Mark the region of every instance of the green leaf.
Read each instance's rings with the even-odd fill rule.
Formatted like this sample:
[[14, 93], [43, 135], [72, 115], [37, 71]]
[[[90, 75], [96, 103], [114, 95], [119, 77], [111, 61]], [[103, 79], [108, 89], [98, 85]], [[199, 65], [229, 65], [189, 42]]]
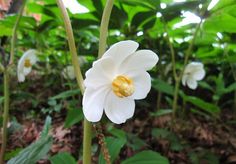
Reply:
[[0, 97], [0, 105], [3, 103], [4, 99], [4, 97]]
[[220, 13], [215, 14], [210, 17], [206, 19], [203, 25], [203, 27], [205, 31], [218, 32], [224, 32], [235, 33], [236, 31], [236, 17], [234, 17], [228, 14], [229, 13], [224, 13], [220, 12]]
[[65, 163], [72, 164], [77, 164], [77, 163], [73, 156], [72, 157], [69, 153], [65, 152], [60, 152], [62, 153], [59, 153], [49, 158], [50, 162], [53, 164], [67, 164]]
[[167, 158], [162, 156], [158, 153], [153, 151], [147, 150], [145, 151], [143, 151], [126, 160], [121, 163], [122, 164], [169, 164], [169, 162]]
[[25, 148], [15, 157], [9, 161], [8, 162], [7, 164], [33, 164], [35, 163], [46, 155], [49, 151], [53, 142], [53, 141], [52, 137], [48, 135], [51, 125], [51, 117], [47, 116], [46, 121], [45, 119], [45, 124], [40, 137], [37, 141], [33, 143], [29, 146]]
[[42, 137], [37, 141], [32, 144], [24, 149], [15, 157], [6, 163], [9, 164], [33, 164], [35, 163], [46, 155], [49, 151], [51, 147], [52, 143], [52, 137], [48, 136], [46, 137]]
[[229, 93], [236, 90], [236, 82], [232, 84], [225, 89], [225, 93]]
[[51, 99], [53, 100], [58, 99], [64, 99], [72, 96], [77, 95], [80, 93], [80, 90], [78, 89], [74, 90], [65, 91], [55, 96], [50, 98]]
[[151, 116], [155, 116], [156, 117], [165, 115], [170, 114], [174, 111], [171, 109], [161, 109], [156, 112], [151, 113]]
[[[139, 12], [135, 15], [134, 16], [132, 20], [131, 25], [136, 27], [136, 28], [140, 26], [144, 21], [148, 19], [154, 15], [154, 17], [156, 13], [152, 11], [148, 11], [146, 12]], [[143, 21], [140, 21], [141, 20]]]
[[142, 148], [147, 146], [146, 142], [140, 138], [136, 135], [131, 133], [128, 133], [127, 135], [128, 139], [127, 146], [131, 147], [132, 149], [136, 151], [141, 149]]
[[51, 124], [52, 120], [50, 116], [47, 116], [45, 122], [43, 129], [41, 133], [40, 137], [47, 137], [49, 133], [50, 127], [51, 129]]
[[189, 102], [198, 107], [204, 111], [210, 114], [214, 115], [218, 115], [220, 112], [220, 108], [217, 106], [213, 104], [207, 102], [197, 97], [191, 96], [186, 96], [185, 99], [185, 101]]
[[[111, 163], [113, 163], [113, 162], [118, 156], [122, 147], [124, 146], [126, 141], [124, 139], [111, 137], [107, 137], [105, 140], [107, 146], [111, 159]], [[102, 154], [103, 153], [100, 153], [99, 158], [99, 164], [106, 164], [106, 163]]]
[[127, 140], [126, 136], [126, 132], [120, 129], [115, 129], [117, 128], [111, 127], [113, 128], [108, 130], [113, 136], [117, 137], [126, 141]]
[[152, 134], [154, 137], [161, 138], [168, 140], [170, 143], [170, 149], [176, 151], [180, 151], [184, 148], [183, 147], [178, 137], [175, 133], [171, 132], [166, 129], [157, 128], [153, 128], [155, 129], [152, 129]]
[[162, 80], [158, 79], [154, 79], [152, 82], [152, 84], [153, 88], [161, 92], [171, 95], [173, 95], [174, 90], [173, 86], [172, 86], [166, 82]]
[[82, 109], [73, 109], [69, 110], [66, 118], [64, 126], [66, 127], [64, 128], [68, 128], [75, 124], [79, 122], [84, 118], [83, 114]]
[[23, 148], [17, 148], [13, 150], [9, 152], [8, 151], [5, 155], [4, 153], [4, 160], [8, 160], [12, 158], [18, 154], [22, 149]]

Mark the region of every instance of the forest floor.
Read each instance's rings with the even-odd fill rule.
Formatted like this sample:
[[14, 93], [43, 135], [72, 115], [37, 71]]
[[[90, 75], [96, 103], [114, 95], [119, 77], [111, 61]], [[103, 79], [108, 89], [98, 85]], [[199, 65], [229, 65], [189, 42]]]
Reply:
[[[159, 152], [164, 156], [168, 158], [170, 162], [174, 164], [189, 163], [199, 163], [203, 164], [214, 163], [218, 163], [217, 160], [221, 163], [236, 163], [236, 135], [235, 131], [236, 125], [229, 122], [209, 119], [191, 114], [188, 114], [188, 119], [176, 119], [174, 123], [172, 120], [171, 115], [166, 115], [158, 117], [151, 117], [141, 110], [136, 113], [135, 119], [129, 120], [126, 124], [114, 126], [119, 129], [123, 129], [128, 134], [134, 134], [135, 138], [131, 136], [129, 141], [131, 146], [124, 146], [121, 151], [120, 156], [116, 163], [119, 163], [123, 160], [133, 155], [141, 150], [147, 149]], [[64, 124], [65, 114], [60, 114], [58, 113], [53, 116], [53, 123], [51, 133], [54, 139], [53, 147], [51, 147], [50, 154], [54, 154], [65, 151], [74, 155], [76, 159], [81, 159], [80, 155], [82, 142], [82, 123], [75, 125], [70, 128], [64, 128]], [[20, 130], [18, 130], [16, 122], [11, 125], [8, 141], [7, 152], [11, 152], [13, 150], [25, 147], [39, 138], [44, 122], [44, 118], [32, 119], [23, 119], [21, 118], [19, 122]], [[231, 120], [233, 114], [225, 113], [221, 120]], [[93, 162], [96, 163], [98, 154], [94, 152]], [[106, 127], [103, 124], [103, 130], [106, 136], [111, 135], [105, 131]], [[48, 160], [42, 160], [38, 163], [48, 163]], [[93, 142], [97, 144], [97, 139], [95, 136]], [[132, 147], [132, 141], [135, 146], [136, 143], [136, 148]]]

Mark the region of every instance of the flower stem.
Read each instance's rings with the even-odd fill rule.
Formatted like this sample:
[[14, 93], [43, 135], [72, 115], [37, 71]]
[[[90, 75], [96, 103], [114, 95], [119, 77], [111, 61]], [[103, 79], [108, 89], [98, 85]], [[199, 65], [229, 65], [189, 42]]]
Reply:
[[[85, 89], [83, 83], [83, 77], [80, 68], [78, 60], [77, 52], [71, 24], [67, 11], [62, 1], [61, 0], [57, 0], [57, 4], [61, 12], [62, 16], [65, 25], [66, 35], [67, 33], [69, 47], [72, 57], [72, 63], [74, 67], [76, 76], [77, 82], [82, 94], [83, 94]], [[84, 128], [83, 139], [83, 164], [90, 164], [91, 162], [91, 142], [92, 138], [91, 131], [91, 123], [85, 119], [84, 120], [84, 125], [83, 123]]]
[[5, 69], [4, 72], [4, 107], [3, 120], [3, 124], [2, 139], [2, 143], [0, 157], [0, 164], [3, 164], [4, 162], [4, 155], [7, 143], [7, 125], [9, 114], [9, 74], [7, 69]]
[[108, 30], [109, 21], [112, 9], [114, 2], [114, 0], [107, 0], [103, 13], [101, 22], [100, 26], [100, 30], [99, 45], [98, 58], [101, 58], [104, 53], [106, 49], [106, 42], [107, 38]]
[[12, 65], [14, 62], [14, 54], [15, 46], [17, 35], [17, 31], [19, 24], [21, 18], [24, 10], [25, 5], [27, 0], [23, 0], [22, 3], [22, 5], [19, 11], [18, 15], [16, 19], [16, 21], [14, 25], [13, 30], [11, 41], [10, 57], [9, 64], [10, 65]]
[[[184, 72], [184, 69], [183, 69], [182, 69], [180, 73], [179, 77], [176, 78], [175, 83], [174, 97], [173, 104], [173, 115], [172, 113], [173, 119], [176, 117], [177, 107], [178, 98], [179, 94], [178, 95], [181, 80]], [[193, 46], [198, 32], [200, 28], [202, 22], [202, 18], [200, 22], [197, 26], [192, 39], [187, 50], [184, 60], [184, 63], [183, 68], [185, 68], [186, 64], [187, 65], [189, 57], [192, 51]]]
[[4, 162], [4, 155], [7, 143], [7, 126], [9, 115], [9, 101], [10, 97], [9, 88], [9, 66], [14, 63], [14, 54], [15, 44], [17, 36], [17, 31], [21, 17], [23, 13], [25, 5], [27, 0], [23, 0], [22, 3], [22, 5], [19, 12], [14, 25], [12, 35], [11, 41], [11, 45], [10, 56], [9, 65], [5, 65], [5, 69], [4, 67], [1, 63], [0, 66], [0, 71], [3, 71], [4, 81], [4, 106], [3, 121], [3, 125], [2, 130], [3, 128], [2, 135], [2, 143], [0, 155], [0, 164], [3, 164]]
[[84, 93], [83, 77], [80, 68], [79, 64], [78, 60], [79, 61], [77, 53], [77, 48], [76, 50], [75, 42], [72, 29], [71, 23], [66, 9], [62, 1], [61, 0], [57, 0], [57, 4], [61, 12], [61, 13], [64, 23], [67, 36], [69, 47], [72, 59], [72, 63], [74, 67], [77, 83], [80, 89], [82, 94]]
[[168, 31], [166, 21], [165, 23], [164, 19], [163, 17], [164, 27], [165, 31], [167, 35], [166, 36], [168, 44], [170, 49], [171, 55], [172, 69], [173, 67], [172, 72], [173, 70], [173, 76], [175, 80], [176, 81], [178, 77], [177, 76], [176, 67], [175, 54], [173, 46], [170, 39]]

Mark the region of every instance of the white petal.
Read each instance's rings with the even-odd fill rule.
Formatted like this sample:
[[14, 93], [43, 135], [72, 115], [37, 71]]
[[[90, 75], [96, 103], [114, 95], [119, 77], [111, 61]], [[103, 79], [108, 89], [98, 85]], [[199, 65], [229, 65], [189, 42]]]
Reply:
[[133, 116], [135, 108], [135, 103], [133, 99], [125, 98], [121, 98], [117, 97], [112, 91], [108, 94], [105, 104], [105, 112], [108, 118], [113, 122], [117, 124], [120, 124], [125, 122], [125, 121]]
[[70, 66], [65, 67], [62, 72], [63, 77], [66, 79], [68, 79], [68, 78], [72, 80], [75, 79], [75, 75], [74, 68], [72, 65], [68, 65]]
[[32, 68], [33, 67], [27, 67], [29, 68], [25, 67], [23, 68], [23, 72], [25, 76], [29, 74], [31, 72]]
[[29, 50], [26, 52], [29, 59], [32, 65], [36, 63], [38, 59], [37, 58], [36, 54], [36, 50]]
[[88, 88], [85, 91], [83, 98], [83, 112], [87, 120], [92, 122], [96, 122], [100, 120], [102, 116], [103, 112], [104, 105], [105, 101], [106, 98], [110, 88], [108, 87], [104, 87], [96, 90]]
[[149, 92], [151, 88], [151, 78], [149, 74], [145, 71], [133, 71], [131, 72], [130, 72], [126, 74], [125, 75], [129, 77], [133, 80], [135, 90], [133, 94], [130, 97], [134, 99], [144, 99], [147, 95]]
[[193, 75], [194, 79], [197, 80], [202, 80], [204, 78], [205, 74], [205, 70], [204, 69], [200, 69], [196, 71], [195, 71]]
[[196, 70], [203, 69], [203, 64], [199, 62], [192, 62], [188, 64], [187, 64], [184, 71], [185, 75], [187, 73], [193, 74], [192, 73], [196, 71]]
[[197, 81], [196, 80], [192, 78], [188, 78], [187, 80], [187, 84], [189, 88], [195, 90], [197, 87]]
[[[18, 80], [22, 82], [23, 81], [25, 80], [25, 75], [29, 74], [31, 71], [31, 66], [30, 68], [26, 68], [24, 67], [25, 61], [26, 59], [30, 59], [31, 64], [35, 64], [35, 63], [37, 60], [36, 54], [35, 56], [36, 51], [32, 49], [31, 49], [27, 51], [23, 54], [18, 63], [17, 70], [18, 76]], [[23, 73], [24, 77], [22, 75]]]
[[121, 41], [117, 43], [116, 43], [109, 48], [105, 53], [103, 56], [103, 57], [107, 57], [109, 56], [113, 58], [113, 59], [117, 64], [118, 65], [124, 61], [128, 56], [135, 52], [139, 45], [137, 42], [129, 40], [125, 41]]
[[186, 82], [188, 77], [188, 75], [184, 74], [182, 77], [182, 82], [183, 86], [186, 86]]
[[113, 59], [109, 57], [101, 59], [100, 59], [97, 64], [95, 64], [92, 68], [87, 71], [85, 75], [86, 77], [84, 81], [85, 87], [89, 87], [94, 88], [94, 89], [102, 86], [105, 85], [111, 84], [113, 79], [114, 79], [115, 73], [116, 71], [114, 65], [115, 65]]
[[137, 51], [127, 58], [121, 65], [121, 69], [126, 70], [138, 70], [136, 69], [145, 70], [149, 70], [153, 68], [157, 63], [159, 59], [157, 55], [153, 51], [149, 50], [141, 50]]
[[20, 82], [24, 82], [25, 81], [25, 77], [23, 73], [19, 73], [18, 71], [17, 78], [18, 76], [18, 81]]

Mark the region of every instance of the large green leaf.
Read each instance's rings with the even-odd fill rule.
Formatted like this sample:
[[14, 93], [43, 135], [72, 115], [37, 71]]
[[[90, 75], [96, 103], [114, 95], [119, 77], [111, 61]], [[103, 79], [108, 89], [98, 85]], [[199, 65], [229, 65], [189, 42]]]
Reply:
[[220, 13], [215, 14], [210, 17], [206, 19], [203, 25], [203, 27], [205, 31], [216, 32], [226, 32], [235, 33], [236, 31], [236, 17], [234, 17], [231, 15], [227, 13], [222, 12], [218, 12]]
[[52, 137], [47, 134], [49, 134], [49, 130], [51, 126], [51, 117], [48, 116], [46, 119], [45, 124], [39, 139], [35, 142], [33, 143], [29, 146], [20, 151], [18, 155], [6, 163], [9, 164], [33, 164], [35, 163], [46, 155], [49, 151], [53, 142], [53, 141]]
[[18, 155], [6, 163], [9, 164], [33, 164], [35, 163], [46, 155], [49, 151], [51, 147], [52, 143], [52, 137], [48, 136], [46, 137], [42, 137], [37, 141], [21, 151]]
[[169, 163], [168, 159], [162, 156], [158, 153], [153, 151], [147, 150], [145, 151], [143, 151], [126, 160], [121, 163], [122, 164], [169, 164]]
[[74, 89], [76, 90], [70, 90], [62, 92], [59, 94], [55, 96], [50, 98], [51, 99], [53, 100], [58, 99], [64, 99], [72, 96], [77, 95], [81, 92], [80, 91], [79, 89]]
[[49, 161], [50, 159], [51, 164], [67, 164], [65, 163], [70, 164], [77, 164], [76, 160], [68, 153], [66, 152], [63, 152], [59, 153], [51, 157], [50, 157]]
[[211, 103], [209, 103], [205, 101], [204, 100], [197, 97], [191, 96], [186, 96], [185, 99], [185, 101], [189, 102], [198, 107], [206, 112], [210, 114], [215, 115], [219, 114], [220, 110], [221, 109], [217, 106]]
[[153, 88], [161, 92], [171, 95], [173, 95], [174, 91], [174, 90], [173, 86], [172, 86], [166, 82], [160, 79], [154, 79], [152, 82], [152, 84]]
[[65, 122], [64, 126], [66, 127], [64, 128], [68, 128], [75, 124], [79, 122], [84, 118], [83, 114], [82, 109], [70, 109], [72, 110], [68, 110], [67, 116]]

